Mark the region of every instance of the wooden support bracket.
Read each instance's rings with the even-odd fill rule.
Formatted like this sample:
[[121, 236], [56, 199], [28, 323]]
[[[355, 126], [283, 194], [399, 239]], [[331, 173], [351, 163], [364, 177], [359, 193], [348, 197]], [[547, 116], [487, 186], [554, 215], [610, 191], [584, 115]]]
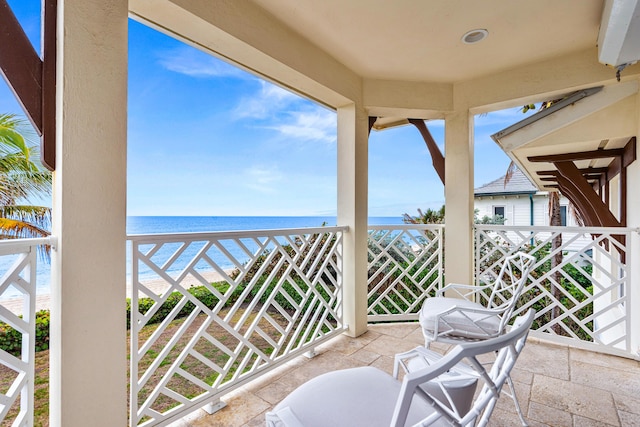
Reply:
[[442, 183], [445, 184], [445, 161], [444, 157], [428, 129], [424, 121], [419, 119], [408, 119], [409, 123], [413, 124], [421, 134], [426, 144], [431, 156], [433, 166], [441, 180]]
[[589, 226], [614, 227], [622, 226], [619, 222], [572, 161], [568, 161], [553, 162], [559, 173], [557, 180], [560, 190], [577, 208]]
[[56, 38], [57, 0], [43, 0], [43, 60], [40, 59], [6, 0], [0, 0], [0, 71], [14, 93], [30, 121], [41, 138], [41, 159], [44, 166], [53, 171], [55, 167], [55, 119], [56, 73]]

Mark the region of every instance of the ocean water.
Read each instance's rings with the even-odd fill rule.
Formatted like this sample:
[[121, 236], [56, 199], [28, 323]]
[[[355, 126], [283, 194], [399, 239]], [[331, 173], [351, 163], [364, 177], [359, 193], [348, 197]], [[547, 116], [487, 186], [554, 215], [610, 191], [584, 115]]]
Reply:
[[[271, 216], [244, 216], [232, 217], [228, 216], [214, 217], [198, 217], [186, 216], [182, 217], [170, 216], [129, 216], [127, 220], [127, 235], [177, 233], [230, 231], [253, 230], [262, 230], [328, 226], [336, 225], [336, 216], [279, 217]], [[50, 294], [50, 264], [45, 260], [39, 259], [37, 270], [37, 294]], [[393, 225], [402, 224], [402, 216], [395, 217], [369, 217], [369, 225]], [[17, 257], [5, 256], [0, 258], [0, 274], [4, 274]], [[3, 292], [0, 299], [14, 298], [20, 295], [18, 290], [10, 287]], [[141, 277], [151, 277], [152, 271], [143, 268], [140, 272]], [[127, 271], [130, 276], [130, 249], [128, 244], [127, 257]]]
[[[336, 226], [336, 216], [330, 216], [250, 216], [186, 217], [138, 216], [129, 216], [127, 220], [127, 234], [175, 233], [194, 232], [205, 232], [272, 229], [311, 227], [318, 227], [323, 225]], [[369, 224], [373, 225], [402, 224], [402, 216], [395, 217], [369, 217]]]

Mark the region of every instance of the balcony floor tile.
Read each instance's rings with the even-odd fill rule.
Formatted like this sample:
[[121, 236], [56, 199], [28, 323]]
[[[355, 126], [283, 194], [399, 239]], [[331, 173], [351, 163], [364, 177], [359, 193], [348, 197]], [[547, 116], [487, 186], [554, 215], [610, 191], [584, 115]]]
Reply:
[[[531, 427], [558, 426], [639, 426], [640, 420], [640, 362], [549, 343], [536, 338], [530, 338], [512, 374], [520, 404]], [[419, 327], [414, 323], [370, 325], [370, 330], [359, 338], [340, 336], [318, 347], [314, 358], [299, 357], [223, 398], [229, 405], [212, 416], [200, 411], [174, 423], [171, 427], [202, 427], [206, 426], [249, 427], [264, 426], [264, 414], [295, 388], [313, 377], [333, 370], [370, 365], [391, 373], [394, 354], [424, 344]], [[502, 396], [491, 418], [490, 426], [520, 426], [511, 398]], [[432, 349], [442, 352], [448, 351], [449, 346], [433, 343]]]

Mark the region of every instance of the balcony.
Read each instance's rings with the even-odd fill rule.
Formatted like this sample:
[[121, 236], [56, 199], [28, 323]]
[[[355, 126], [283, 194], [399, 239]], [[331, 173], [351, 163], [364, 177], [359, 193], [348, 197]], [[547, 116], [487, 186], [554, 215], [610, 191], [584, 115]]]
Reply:
[[[260, 425], [264, 412], [300, 383], [322, 372], [360, 365], [374, 365], [390, 372], [392, 355], [424, 343], [415, 320], [422, 302], [446, 283], [443, 246], [444, 225], [369, 226], [367, 299], [359, 302], [366, 307], [370, 330], [356, 339], [345, 336], [343, 236], [350, 231], [345, 226], [261, 231], [128, 236], [131, 284], [130, 347], [130, 421], [132, 426], [176, 425]], [[537, 309], [536, 323], [514, 377], [528, 419], [543, 425], [632, 425], [640, 421], [637, 396], [640, 389], [640, 377], [633, 306], [636, 296], [628, 260], [634, 259], [630, 243], [638, 238], [636, 229], [618, 228], [513, 227], [475, 226], [475, 275], [477, 283], [490, 282], [503, 257], [521, 249], [534, 255], [537, 260], [516, 312]], [[3, 254], [12, 257], [5, 265], [1, 290], [18, 290], [23, 299], [22, 319], [2, 307], [0, 318], [22, 336], [23, 345], [17, 354], [0, 353], [1, 363], [15, 373], [12, 385], [3, 390], [1, 415], [5, 417], [9, 408], [20, 408], [18, 418], [28, 420], [33, 410], [33, 358], [36, 341], [34, 310], [36, 247], [47, 241], [2, 242]], [[509, 400], [503, 399], [493, 418], [494, 425], [513, 425], [516, 416]]]

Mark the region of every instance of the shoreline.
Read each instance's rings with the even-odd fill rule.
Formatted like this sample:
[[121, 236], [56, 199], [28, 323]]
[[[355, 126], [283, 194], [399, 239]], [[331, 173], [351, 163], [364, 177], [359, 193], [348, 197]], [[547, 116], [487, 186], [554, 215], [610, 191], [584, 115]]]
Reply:
[[[12, 298], [10, 299], [0, 300], [0, 305], [11, 312], [16, 315], [21, 315], [23, 312], [24, 298]], [[164, 293], [170, 286], [167, 282], [162, 279], [152, 279], [140, 281], [145, 286], [152, 292], [159, 294]], [[49, 310], [51, 305], [51, 294], [36, 295], [35, 310], [37, 312], [43, 310]], [[215, 271], [209, 271], [205, 272], [199, 272], [208, 283], [215, 282], [225, 281], [224, 277], [219, 273]], [[182, 282], [182, 288], [187, 289], [196, 286], [201, 286], [203, 283], [191, 275], [187, 275]], [[131, 298], [132, 292], [132, 284], [127, 280], [126, 287], [126, 298]], [[139, 292], [139, 297], [143, 297], [147, 296], [143, 292]], [[224, 271], [228, 274], [232, 273], [233, 269]]]

